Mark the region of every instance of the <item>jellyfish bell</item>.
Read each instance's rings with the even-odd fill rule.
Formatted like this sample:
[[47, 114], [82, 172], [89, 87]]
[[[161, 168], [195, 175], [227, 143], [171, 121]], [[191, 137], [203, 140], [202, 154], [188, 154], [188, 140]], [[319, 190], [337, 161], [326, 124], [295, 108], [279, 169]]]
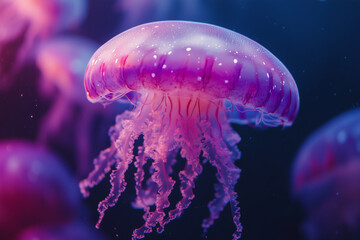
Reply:
[[[100, 217], [97, 226], [98, 228], [107, 208], [113, 206], [126, 186], [124, 175], [133, 158], [133, 141], [143, 134], [144, 141], [134, 163], [137, 169], [135, 176], [137, 197], [135, 206], [143, 206], [145, 224], [133, 232], [133, 239], [139, 239], [156, 227], [158, 232], [162, 232], [166, 224], [181, 215], [194, 197], [193, 190], [196, 178], [202, 171], [202, 165], [199, 160], [200, 154], [216, 168], [219, 183], [215, 187], [215, 199], [209, 203], [210, 217], [204, 220], [202, 225], [205, 232], [213, 224], [227, 203], [230, 203], [236, 229], [233, 235], [234, 239], [240, 238], [242, 230], [235, 186], [241, 172], [234, 163], [241, 155], [236, 145], [240, 140], [239, 135], [230, 128], [229, 115], [240, 120], [244, 123], [254, 123], [272, 126], [290, 126], [296, 117], [299, 106], [299, 96], [296, 84], [290, 73], [280, 61], [263, 47], [251, 40], [235, 32], [216, 26], [202, 23], [178, 21], [164, 21], [141, 25], [119, 34], [97, 50], [89, 62], [85, 76], [85, 87], [89, 101], [95, 102], [112, 102], [131, 92], [136, 92], [138, 97], [135, 109], [117, 116], [116, 123], [109, 131], [112, 143], [111, 147], [103, 151], [95, 161], [95, 169], [79, 184], [83, 195], [88, 196], [90, 189], [100, 182], [111, 169], [111, 165], [116, 165], [116, 170], [111, 173], [112, 190], [109, 196], [99, 204]], [[169, 176], [176, 158], [175, 152], [180, 152], [181, 156], [186, 159], [185, 169], [179, 172], [181, 199], [171, 211], [166, 210], [170, 205], [168, 198], [173, 188], [175, 181]], [[154, 169], [151, 178], [147, 179], [147, 187], [141, 187], [144, 180], [144, 164], [150, 159], [154, 159], [152, 165]], [[252, 111], [252, 114], [234, 115], [236, 111], [241, 112]], [[227, 102], [233, 107], [233, 113], [228, 114]], [[152, 204], [156, 207], [154, 211], [149, 211]]]
[[32, 57], [34, 45], [55, 34], [63, 31], [76, 28], [82, 22], [86, 15], [87, 2], [84, 0], [73, 1], [69, 0], [2, 0], [0, 3], [0, 58], [8, 60], [0, 65], [0, 89], [6, 89], [14, 76], [26, 59]]
[[359, 184], [360, 178], [360, 110], [356, 109], [345, 113], [335, 118], [314, 132], [303, 145], [300, 149], [295, 159], [292, 176], [292, 188], [293, 196], [299, 200], [305, 211], [306, 215], [306, 220], [303, 226], [307, 239], [359, 239], [360, 235], [360, 188]]
[[[299, 104], [299, 96], [296, 84], [286, 67], [273, 55], [267, 50], [255, 42], [237, 33], [225, 29], [199, 23], [181, 22], [160, 22], [138, 26], [127, 31], [110, 40], [95, 53], [89, 63], [85, 79], [85, 84], [89, 100], [93, 102], [112, 100], [107, 98], [108, 94], [114, 97], [121, 96], [134, 89], [139, 93], [147, 88], [164, 92], [175, 92], [181, 90], [182, 95], [185, 91], [209, 96], [213, 99], [227, 100], [238, 106], [241, 111], [252, 113], [238, 118], [244, 121], [253, 121], [260, 116], [252, 112], [256, 110], [261, 116], [262, 120], [265, 124], [290, 126], [297, 115]], [[190, 24], [192, 28], [187, 28]], [[109, 51], [104, 51], [105, 47]]]

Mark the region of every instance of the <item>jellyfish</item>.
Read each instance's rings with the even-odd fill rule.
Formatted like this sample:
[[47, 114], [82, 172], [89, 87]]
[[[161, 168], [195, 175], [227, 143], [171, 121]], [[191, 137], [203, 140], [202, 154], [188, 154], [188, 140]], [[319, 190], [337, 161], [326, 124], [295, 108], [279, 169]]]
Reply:
[[[36, 55], [36, 64], [41, 74], [39, 83], [40, 93], [44, 99], [54, 99], [47, 113], [42, 119], [38, 133], [38, 141], [43, 144], [47, 145], [52, 140], [57, 138], [59, 143], [64, 138], [63, 142], [69, 142], [69, 135], [74, 141], [75, 152], [77, 163], [76, 170], [80, 176], [91, 168], [88, 163], [91, 148], [90, 135], [91, 122], [96, 114], [103, 108], [92, 108], [88, 101], [87, 102], [83, 84], [83, 77], [87, 63], [91, 56], [98, 46], [95, 42], [82, 37], [66, 35], [53, 38], [39, 45]], [[74, 126], [72, 131], [66, 131], [66, 129], [70, 129]]]
[[[218, 182], [215, 186], [215, 197], [208, 205], [210, 216], [203, 221], [202, 226], [205, 233], [218, 217], [226, 205], [230, 203], [235, 228], [234, 239], [240, 239], [242, 230], [237, 195], [234, 188], [240, 175], [240, 170], [234, 162], [241, 157], [237, 147], [240, 137], [230, 126], [231, 119], [240, 119], [242, 123], [247, 123], [259, 126], [290, 126], [296, 117], [299, 106], [299, 95], [295, 81], [284, 65], [266, 49], [253, 41], [235, 32], [216, 26], [203, 23], [180, 21], [163, 21], [144, 24], [126, 31], [116, 36], [97, 50], [89, 61], [85, 76], [85, 86], [88, 98], [91, 102], [110, 103], [133, 92], [138, 96], [133, 103], [137, 106], [131, 111], [127, 111], [117, 116], [116, 123], [109, 131], [111, 146], [101, 152], [94, 162], [95, 168], [80, 184], [81, 193], [87, 198], [90, 189], [99, 183], [114, 165], [116, 169], [110, 173], [112, 189], [107, 198], [100, 202], [98, 208], [100, 215], [96, 225], [98, 229], [108, 207], [114, 206], [127, 184], [124, 175], [131, 163], [136, 167], [135, 180], [136, 197], [132, 206], [144, 209], [144, 225], [133, 231], [132, 239], [140, 239], [156, 228], [158, 233], [163, 232], [166, 224], [182, 215], [194, 197], [195, 180], [203, 170], [203, 163], [208, 162], [217, 169], [217, 178]], [[186, 160], [184, 169], [178, 172], [182, 198], [176, 204], [170, 204], [169, 197], [176, 181], [171, 177], [178, 152]], [[143, 137], [143, 142], [138, 148], [137, 154], [133, 156], [134, 140]], [[152, 164], [150, 168], [143, 167], [148, 163]]]
[[299, 199], [305, 211], [307, 218], [303, 226], [304, 232], [308, 240], [356, 239], [360, 238], [360, 139], [360, 109], [356, 109], [347, 112], [337, 117], [314, 132], [302, 146], [295, 160], [293, 170], [292, 186], [293, 196]]
[[25, 60], [30, 54], [35, 44], [42, 41], [59, 32], [69, 29], [75, 28], [85, 17], [87, 2], [83, 0], [74, 1], [68, 0], [2, 0], [0, 4], [0, 89], [5, 89], [9, 87], [10, 83]]
[[86, 68], [87, 63], [93, 53], [98, 47], [96, 43], [89, 39], [77, 36], [65, 35], [55, 37], [39, 45], [36, 56], [36, 64], [41, 74], [39, 83], [40, 93], [44, 99], [52, 99], [53, 101], [48, 111], [41, 121], [38, 133], [38, 141], [45, 145], [52, 145], [48, 143], [54, 142], [66, 149], [73, 149], [76, 160], [76, 164], [75, 168], [78, 176], [82, 178], [91, 170], [91, 164], [88, 160], [92, 155], [91, 150], [97, 142], [96, 140], [91, 141], [91, 136], [95, 134], [91, 131], [94, 121], [100, 113], [104, 116], [102, 121], [97, 121], [105, 128], [106, 119], [115, 117], [115, 112], [125, 108], [126, 106], [109, 107], [105, 109], [100, 106], [95, 108], [87, 101], [84, 87], [83, 78]]
[[28, 228], [24, 230], [18, 235], [17, 234], [16, 240], [50, 240], [48, 239], [55, 240], [76, 240], [80, 239], [95, 240], [99, 240], [106, 239], [99, 233], [94, 231], [91, 227], [86, 224], [75, 221], [66, 224], [60, 225], [55, 225], [51, 226], [47, 225], [33, 226]]
[[0, 142], [0, 239], [14, 239], [15, 235], [25, 228], [36, 225], [63, 224], [78, 217], [81, 199], [76, 186], [76, 182], [58, 157], [39, 145], [21, 140], [8, 140]]

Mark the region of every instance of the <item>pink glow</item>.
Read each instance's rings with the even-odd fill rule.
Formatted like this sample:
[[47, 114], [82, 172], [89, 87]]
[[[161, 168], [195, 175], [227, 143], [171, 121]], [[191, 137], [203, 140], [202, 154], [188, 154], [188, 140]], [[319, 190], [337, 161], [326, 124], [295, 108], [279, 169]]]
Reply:
[[91, 240], [101, 240], [106, 239], [98, 233], [94, 231], [93, 227], [88, 226], [77, 222], [72, 222], [70, 223], [61, 225], [53, 226], [48, 225], [31, 227], [21, 232], [16, 238], [16, 240], [78, 240], [82, 239]]
[[[90, 189], [99, 183], [115, 164], [116, 170], [110, 173], [112, 188], [108, 197], [99, 204], [98, 210], [101, 215], [95, 227], [99, 227], [105, 212], [108, 208], [114, 206], [126, 186], [124, 175], [133, 160], [134, 141], [143, 134], [145, 142], [140, 146], [134, 164], [137, 169], [135, 176], [137, 198], [133, 205], [144, 209], [145, 224], [133, 232], [133, 239], [139, 239], [156, 228], [159, 233], [163, 232], [165, 225], [180, 216], [189, 205], [194, 197], [195, 180], [201, 173], [203, 168], [199, 158], [200, 154], [216, 168], [219, 183], [215, 185], [215, 198], [208, 205], [211, 214], [203, 223], [204, 233], [212, 225], [227, 204], [230, 203], [236, 229], [233, 235], [234, 239], [239, 239], [242, 231], [237, 195], [234, 189], [241, 172], [234, 163], [241, 156], [236, 144], [240, 141], [240, 136], [231, 129], [229, 117], [242, 123], [255, 124], [270, 126], [290, 126], [296, 117], [299, 106], [299, 96], [295, 81], [282, 63], [268, 51], [253, 41], [239, 34], [217, 26], [192, 22], [165, 21], [140, 25], [116, 36], [95, 52], [88, 65], [85, 77], [85, 87], [90, 101], [108, 103], [116, 100], [133, 92], [137, 93], [136, 109], [117, 116], [116, 123], [109, 131], [112, 145], [100, 153], [99, 157], [94, 160], [95, 169], [80, 184], [82, 194], [87, 198]], [[166, 210], [171, 205], [168, 198], [173, 189], [175, 182], [169, 175], [173, 172], [172, 168], [179, 152], [186, 161], [185, 169], [179, 172], [181, 199], [173, 210]], [[152, 164], [153, 170], [151, 178], [145, 179], [144, 165], [151, 159], [155, 160]], [[253, 112], [243, 116], [236, 109]], [[147, 187], [142, 187], [142, 181], [147, 181]], [[227, 108], [228, 103], [233, 107], [233, 112]], [[156, 206], [155, 211], [149, 211], [152, 205]]]
[[40, 90], [43, 97], [53, 99], [53, 103], [48, 112], [42, 120], [38, 135], [39, 142], [46, 144], [53, 138], [61, 138], [61, 133], [72, 125], [76, 125], [76, 129], [70, 139], [75, 138], [77, 165], [76, 167], [78, 175], [83, 176], [90, 168], [89, 163], [91, 145], [90, 138], [91, 131], [90, 130], [91, 122], [96, 113], [104, 109], [102, 108], [93, 108], [86, 100], [86, 96], [83, 85], [83, 75], [85, 71], [87, 63], [91, 56], [92, 52], [96, 50], [97, 44], [85, 38], [70, 36], [64, 36], [51, 39], [45, 42], [38, 47], [36, 57], [36, 63], [41, 73]]
[[13, 140], [0, 142], [0, 239], [11, 239], [23, 229], [27, 227], [42, 224], [62, 224], [78, 216], [80, 208], [80, 197], [76, 188], [76, 183], [66, 168], [61, 164], [61, 160], [43, 148], [28, 142]]
[[6, 88], [27, 57], [29, 56], [34, 46], [40, 41], [42, 41], [59, 32], [76, 27], [85, 17], [86, 9], [87, 4], [85, 0], [78, 0], [76, 1], [68, 0], [3, 0], [0, 3], [0, 59], [6, 59], [6, 62], [0, 65], [0, 89]]
[[[94, 118], [99, 114], [113, 118], [115, 114], [115, 109], [117, 112], [125, 110], [125, 106], [120, 107], [116, 106], [109, 107], [105, 109], [101, 106], [95, 107], [86, 100], [83, 77], [85, 72], [87, 63], [98, 46], [95, 42], [85, 38], [74, 36], [58, 36], [47, 41], [39, 45], [36, 54], [36, 62], [41, 74], [39, 86], [42, 97], [53, 100], [53, 102], [48, 112], [42, 120], [38, 135], [38, 141], [45, 145], [54, 140], [61, 142], [62, 139], [68, 143], [70, 138], [75, 140], [73, 144], [77, 162], [76, 167], [77, 175], [82, 178], [90, 171], [91, 167], [90, 157], [91, 149], [96, 141], [91, 139], [91, 130]], [[63, 132], [71, 132], [63, 137]], [[73, 128], [72, 132], [65, 130]]]

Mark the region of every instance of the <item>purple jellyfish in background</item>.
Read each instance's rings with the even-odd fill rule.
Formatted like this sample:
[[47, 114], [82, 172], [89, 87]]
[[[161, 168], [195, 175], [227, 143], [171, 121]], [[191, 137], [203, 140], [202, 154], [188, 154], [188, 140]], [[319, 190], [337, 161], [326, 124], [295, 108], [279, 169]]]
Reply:
[[[109, 107], [105, 109], [101, 106], [95, 108], [87, 101], [84, 89], [84, 82], [83, 78], [87, 64], [93, 52], [97, 49], [98, 45], [94, 42], [85, 38], [73, 36], [60, 36], [49, 40], [41, 44], [37, 50], [36, 63], [41, 73], [40, 86], [40, 91], [43, 97], [48, 98], [53, 98], [53, 102], [48, 112], [43, 119], [39, 129], [38, 138], [40, 143], [47, 144], [54, 141], [61, 145], [66, 145], [66, 148], [71, 149], [75, 152], [77, 165], [76, 170], [79, 177], [84, 177], [91, 170], [91, 161], [88, 160], [94, 155], [90, 153], [92, 148], [96, 144], [96, 140], [92, 140], [92, 134], [93, 120], [100, 113], [112, 118], [115, 116], [115, 110], [119, 112], [120, 108]], [[126, 107], [122, 106], [123, 111]]]
[[61, 164], [61, 160], [43, 148], [34, 144], [17, 140], [0, 142], [0, 239], [5, 240], [12, 239], [22, 230], [28, 227], [42, 224], [51, 225], [63, 224], [78, 217], [80, 208], [80, 197], [77, 190], [76, 183], [66, 168]]
[[88, 226], [84, 224], [76, 222], [72, 222], [67, 224], [56, 226], [37, 226], [26, 229], [19, 234], [16, 238], [16, 240], [78, 240], [82, 239], [91, 240], [101, 240], [105, 238]]
[[[226, 205], [230, 204], [236, 229], [233, 235], [234, 239], [239, 239], [242, 231], [237, 195], [234, 189], [241, 172], [234, 163], [241, 155], [236, 145], [240, 140], [239, 135], [231, 129], [227, 113], [240, 108], [246, 111], [250, 109], [258, 112], [242, 116], [242, 122], [257, 123], [272, 126], [291, 126], [297, 114], [299, 106], [299, 97], [296, 83], [287, 69], [279, 60], [263, 47], [251, 40], [239, 34], [217, 26], [194, 22], [166, 21], [140, 25], [116, 36], [95, 52], [88, 65], [85, 77], [85, 87], [90, 101], [95, 102], [109, 103], [132, 92], [137, 94], [136, 108], [117, 116], [116, 123], [110, 130], [111, 146], [100, 153], [99, 157], [94, 160], [95, 169], [80, 184], [82, 194], [87, 198], [90, 189], [99, 183], [115, 164], [116, 169], [110, 174], [112, 187], [109, 196], [99, 204], [98, 210], [101, 215], [95, 227], [99, 227], [105, 212], [108, 208], [114, 206], [126, 186], [125, 173], [133, 160], [134, 140], [143, 135], [143, 142], [139, 148], [134, 164], [137, 169], [135, 176], [137, 198], [133, 206], [143, 207], [145, 224], [133, 232], [133, 239], [139, 239], [156, 227], [159, 233], [163, 232], [165, 225], [182, 214], [194, 197], [193, 190], [197, 176], [202, 172], [201, 156], [218, 170], [217, 178], [219, 183], [215, 185], [215, 199], [209, 203], [210, 216], [202, 223], [205, 233]], [[186, 161], [185, 168], [179, 172], [181, 200], [169, 210], [170, 204], [168, 197], [172, 191], [175, 182], [171, 177], [178, 152]], [[144, 164], [151, 162], [150, 174], [145, 174]], [[151, 205], [155, 205], [155, 210], [150, 210]]]
[[360, 126], [360, 110], [358, 109], [346, 113], [334, 119], [311, 135], [300, 150], [294, 165], [292, 186], [294, 196], [300, 200], [307, 214], [307, 219], [304, 225], [304, 229], [307, 239], [312, 240], [321, 240], [344, 239], [351, 240], [360, 239]]
[[71, 0], [1, 0], [0, 3], [0, 89], [7, 88], [11, 80], [19, 69], [21, 65], [31, 51], [34, 45], [41, 41], [48, 38], [54, 34], [68, 29], [75, 28], [85, 17], [87, 5], [87, 1], [83, 0], [79, 0], [75, 1]]
[[53, 138], [69, 143], [69, 139], [75, 140], [69, 144], [75, 146], [77, 164], [76, 168], [79, 175], [82, 176], [89, 171], [90, 167], [89, 163], [91, 144], [91, 135], [90, 126], [95, 114], [104, 108], [93, 108], [86, 99], [84, 88], [83, 77], [87, 63], [93, 52], [97, 49], [98, 45], [94, 42], [85, 38], [73, 36], [60, 36], [42, 43], [37, 50], [36, 63], [41, 73], [40, 86], [41, 95], [46, 98], [54, 98], [53, 102], [48, 112], [43, 119], [39, 129], [38, 138], [39, 142], [46, 144]]

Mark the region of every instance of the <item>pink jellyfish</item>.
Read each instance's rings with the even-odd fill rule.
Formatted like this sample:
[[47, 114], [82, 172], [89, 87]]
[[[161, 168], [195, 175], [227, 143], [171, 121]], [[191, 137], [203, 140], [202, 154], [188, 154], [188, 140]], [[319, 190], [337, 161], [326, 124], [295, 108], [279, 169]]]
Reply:
[[0, 239], [13, 239], [23, 229], [31, 226], [45, 224], [63, 224], [75, 218], [79, 214], [80, 204], [80, 197], [77, 190], [75, 181], [66, 168], [62, 165], [61, 160], [54, 155], [43, 148], [34, 144], [23, 141], [15, 140], [0, 142]]
[[40, 45], [37, 50], [36, 63], [41, 73], [40, 86], [41, 94], [45, 97], [54, 99], [52, 104], [48, 112], [43, 119], [41, 123], [38, 135], [39, 142], [46, 144], [52, 139], [60, 139], [57, 141], [69, 142], [69, 131], [65, 130], [73, 128], [70, 132], [71, 138], [75, 142], [70, 144], [75, 146], [77, 164], [76, 169], [79, 174], [85, 174], [90, 168], [88, 161], [91, 147], [90, 136], [91, 121], [97, 112], [102, 110], [102, 107], [93, 109], [86, 99], [83, 82], [83, 77], [87, 63], [93, 52], [97, 49], [98, 45], [94, 42], [85, 38], [73, 36], [60, 36], [49, 40]]
[[341, 115], [328, 123], [311, 135], [300, 150], [296, 158], [293, 171], [293, 177], [292, 186], [294, 196], [300, 200], [307, 214], [307, 219], [304, 225], [305, 234], [309, 240], [356, 239], [360, 239], [360, 131], [360, 110], [357, 109]]
[[[211, 215], [201, 224], [205, 232], [212, 225], [226, 205], [230, 203], [236, 229], [233, 238], [240, 239], [242, 229], [235, 185], [240, 175], [240, 171], [234, 163], [241, 156], [236, 144], [240, 141], [239, 135], [231, 129], [227, 113], [242, 108], [257, 111], [242, 116], [242, 122], [257, 123], [259, 116], [261, 124], [272, 126], [291, 126], [297, 114], [299, 105], [299, 97], [296, 84], [290, 73], [280, 61], [262, 46], [239, 34], [217, 26], [194, 22], [172, 21], [164, 21], [140, 25], [114, 37], [95, 52], [88, 65], [85, 77], [85, 87], [90, 101], [108, 103], [134, 91], [138, 96], [135, 109], [117, 116], [116, 123], [110, 130], [111, 146], [100, 153], [99, 157], [94, 160], [95, 169], [80, 184], [82, 194], [87, 197], [91, 188], [98, 184], [115, 164], [116, 169], [110, 174], [112, 187], [109, 196], [98, 205], [100, 216], [96, 226], [98, 228], [108, 208], [114, 206], [126, 186], [124, 175], [134, 158], [133, 153], [134, 140], [143, 135], [143, 142], [133, 163], [137, 169], [135, 176], [137, 198], [133, 205], [144, 209], [145, 224], [133, 232], [133, 239], [139, 239], [156, 227], [159, 234], [163, 231], [166, 224], [179, 217], [189, 205], [194, 197], [193, 190], [197, 176], [202, 172], [201, 156], [216, 168], [219, 183], [215, 185], [215, 198], [208, 205]], [[176, 182], [170, 177], [178, 152], [186, 161], [185, 168], [178, 173], [182, 198], [171, 210], [168, 198]], [[151, 177], [146, 179], [144, 164], [151, 162], [152, 166], [149, 170]], [[155, 205], [155, 210], [150, 210], [151, 205]]]
[[[77, 166], [76, 165], [77, 173], [80, 177], [84, 177], [91, 169], [91, 164], [88, 160], [92, 155], [90, 151], [96, 142], [91, 140], [90, 135], [95, 134], [89, 130], [93, 127], [93, 119], [100, 113], [109, 117], [113, 118], [115, 114], [115, 108], [104, 108], [100, 106], [96, 109], [87, 101], [84, 86], [83, 78], [87, 64], [93, 52], [97, 49], [98, 45], [94, 42], [86, 38], [74, 36], [59, 36], [45, 42], [38, 47], [37, 51], [36, 62], [41, 74], [40, 89], [44, 98], [53, 98], [53, 102], [48, 112], [43, 119], [41, 123], [38, 135], [39, 142], [46, 144], [54, 141], [68, 149], [74, 148]], [[116, 111], [120, 111], [118, 105]]]
[[8, 87], [9, 83], [19, 69], [21, 65], [35, 44], [61, 31], [76, 27], [85, 17], [87, 2], [84, 0], [71, 1], [73, 0], [1, 0], [0, 3], [0, 76], [0, 90]]

